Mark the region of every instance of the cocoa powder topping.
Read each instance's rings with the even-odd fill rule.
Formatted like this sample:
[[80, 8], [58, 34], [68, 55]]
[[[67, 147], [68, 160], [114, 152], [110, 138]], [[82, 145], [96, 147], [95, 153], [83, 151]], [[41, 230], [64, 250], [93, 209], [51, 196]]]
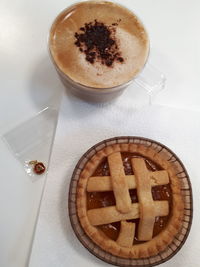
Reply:
[[116, 28], [118, 25], [117, 23], [113, 23], [110, 27], [101, 22], [95, 21], [93, 22], [85, 23], [84, 27], [79, 28], [80, 32], [76, 32], [74, 36], [76, 39], [75, 44], [79, 49], [82, 53], [85, 53], [85, 59], [92, 64], [96, 61], [99, 61], [109, 67], [112, 67], [114, 60], [120, 63], [124, 62], [124, 58], [121, 55], [115, 36]]

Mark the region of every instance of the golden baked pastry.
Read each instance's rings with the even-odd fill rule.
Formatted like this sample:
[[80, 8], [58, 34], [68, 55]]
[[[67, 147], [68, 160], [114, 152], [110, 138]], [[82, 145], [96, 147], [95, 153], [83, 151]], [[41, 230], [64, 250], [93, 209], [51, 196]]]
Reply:
[[137, 259], [150, 257], [156, 255], [164, 250], [173, 240], [182, 226], [182, 222], [184, 211], [184, 202], [181, 190], [180, 180], [177, 175], [180, 173], [180, 163], [170, 155], [168, 151], [162, 148], [158, 150], [158, 146], [150, 144], [121, 143], [107, 146], [97, 151], [93, 156], [89, 158], [80, 174], [77, 186], [77, 191], [76, 204], [78, 217], [82, 227], [91, 240], [105, 251], [122, 258], [132, 258]]

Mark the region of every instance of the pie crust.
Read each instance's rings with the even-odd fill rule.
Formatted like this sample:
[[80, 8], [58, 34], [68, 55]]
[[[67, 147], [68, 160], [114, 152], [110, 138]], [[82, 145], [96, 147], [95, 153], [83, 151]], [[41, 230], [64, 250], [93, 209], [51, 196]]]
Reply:
[[[80, 174], [77, 186], [76, 199], [76, 205], [78, 217], [83, 230], [92, 241], [105, 251], [113, 255], [123, 258], [138, 259], [150, 257], [158, 254], [166, 249], [180, 230], [181, 230], [184, 211], [184, 201], [181, 190], [180, 180], [177, 175], [180, 171], [180, 163], [177, 161], [172, 161], [167, 149], [163, 148], [159, 151], [158, 146], [150, 144], [121, 143], [119, 144], [113, 144], [103, 148], [95, 153], [86, 163]], [[116, 205], [102, 208], [88, 210], [87, 205], [87, 192], [91, 192], [95, 191], [102, 192], [111, 191], [115, 194]], [[169, 208], [169, 204], [167, 200], [158, 201], [154, 201], [152, 197], [151, 190], [152, 186], [169, 184], [171, 189], [172, 204]], [[120, 231], [117, 239], [113, 240], [104, 234], [97, 226], [111, 223], [116, 221], [120, 222]], [[131, 164], [135, 175], [125, 175], [121, 161], [121, 154], [124, 152], [132, 153], [140, 156], [131, 159]], [[170, 217], [164, 229], [157, 235], [153, 237], [153, 230], [156, 216], [167, 216], [170, 210]], [[93, 175], [99, 164], [107, 157], [110, 170], [110, 176], [96, 177]], [[144, 157], [161, 166], [162, 170], [152, 172], [147, 169], [145, 164]], [[129, 189], [136, 188], [138, 197], [138, 203], [132, 203], [129, 194]], [[128, 220], [139, 218], [139, 224], [136, 234], [136, 224]], [[135, 233], [141, 242], [134, 244], [134, 239]]]

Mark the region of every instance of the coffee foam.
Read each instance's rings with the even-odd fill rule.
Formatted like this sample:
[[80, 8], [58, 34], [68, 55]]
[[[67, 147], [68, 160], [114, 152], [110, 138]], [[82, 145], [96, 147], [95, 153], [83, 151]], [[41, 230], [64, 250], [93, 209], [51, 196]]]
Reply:
[[[50, 51], [55, 63], [59, 69], [74, 81], [86, 86], [98, 88], [104, 88], [113, 87], [127, 82], [133, 78], [143, 67], [148, 56], [149, 46], [148, 36], [140, 21], [136, 17], [135, 15], [125, 8], [113, 3], [96, 1], [89, 1], [87, 2], [79, 3], [64, 11], [57, 18], [52, 27], [50, 37]], [[92, 64], [85, 59], [85, 54], [79, 51], [79, 48], [74, 44], [75, 40], [74, 34], [86, 23], [93, 22], [95, 19], [107, 25], [112, 25], [112, 23], [118, 23], [116, 30], [116, 39], [121, 55], [124, 59], [124, 63], [114, 62], [112, 67], [108, 67], [100, 62], [96, 62]]]

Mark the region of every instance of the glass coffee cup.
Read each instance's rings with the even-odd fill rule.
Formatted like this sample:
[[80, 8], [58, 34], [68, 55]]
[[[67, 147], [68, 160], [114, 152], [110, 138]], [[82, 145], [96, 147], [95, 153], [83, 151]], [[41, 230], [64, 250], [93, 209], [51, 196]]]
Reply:
[[149, 55], [149, 40], [147, 32], [144, 26], [138, 17], [130, 10], [116, 3], [108, 1], [84, 1], [75, 4], [62, 11], [56, 18], [51, 27], [49, 38], [49, 50], [52, 61], [64, 85], [75, 95], [87, 101], [98, 102], [103, 102], [110, 101], [117, 97], [133, 82], [143, 88], [150, 96], [164, 87], [165, 81], [164, 75], [147, 62]]

